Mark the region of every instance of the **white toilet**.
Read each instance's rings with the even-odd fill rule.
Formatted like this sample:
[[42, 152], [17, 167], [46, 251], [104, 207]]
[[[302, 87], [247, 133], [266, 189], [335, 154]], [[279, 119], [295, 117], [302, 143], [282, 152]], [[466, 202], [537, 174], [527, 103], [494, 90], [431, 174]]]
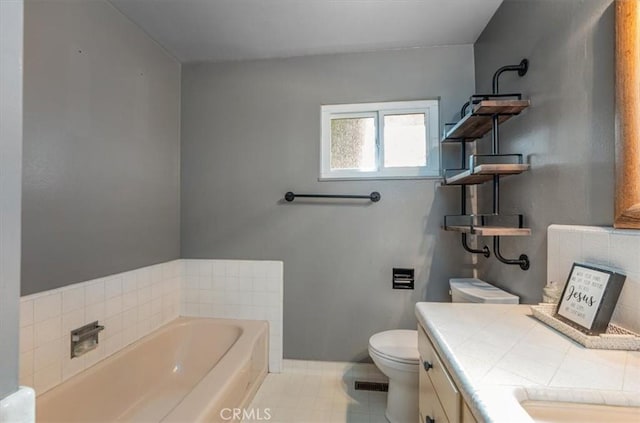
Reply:
[[419, 356], [417, 344], [417, 330], [391, 330], [374, 334], [369, 340], [369, 354], [380, 371], [388, 377], [389, 381], [386, 415], [387, 420], [392, 423], [414, 423], [418, 415], [418, 382]]
[[[418, 415], [418, 385], [419, 355], [417, 347], [417, 330], [391, 330], [375, 334], [369, 340], [369, 353], [372, 359], [381, 372], [389, 378], [389, 388], [387, 402], [386, 417], [390, 423], [414, 423]], [[470, 278], [454, 278], [449, 280], [452, 298], [452, 302], [473, 303], [511, 304], [518, 304], [520, 298], [478, 279]]]

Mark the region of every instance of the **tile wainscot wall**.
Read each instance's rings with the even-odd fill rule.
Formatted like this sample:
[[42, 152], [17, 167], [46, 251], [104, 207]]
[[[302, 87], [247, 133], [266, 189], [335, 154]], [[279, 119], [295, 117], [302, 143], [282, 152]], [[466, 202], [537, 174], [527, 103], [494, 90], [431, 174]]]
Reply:
[[605, 227], [573, 226], [564, 225], [551, 225], [548, 229], [548, 257], [547, 280], [556, 282], [563, 288], [574, 262], [604, 267], [626, 275], [626, 279], [612, 318], [612, 322], [640, 334], [640, 309], [638, 305], [640, 301], [640, 230], [621, 230]]
[[[27, 296], [21, 298], [20, 323], [20, 385], [33, 386], [39, 395], [115, 353], [181, 315], [189, 316], [266, 320], [270, 323], [270, 372], [279, 372], [282, 367], [282, 319], [283, 277], [282, 262], [223, 260], [175, 260]], [[70, 331], [97, 320], [105, 326], [96, 349], [74, 359], [70, 359]]]
[[279, 373], [282, 368], [283, 344], [282, 332], [283, 320], [283, 263], [279, 261], [204, 260], [183, 260], [185, 276], [183, 280], [181, 315], [188, 316], [236, 319], [265, 320], [269, 322], [269, 372]]

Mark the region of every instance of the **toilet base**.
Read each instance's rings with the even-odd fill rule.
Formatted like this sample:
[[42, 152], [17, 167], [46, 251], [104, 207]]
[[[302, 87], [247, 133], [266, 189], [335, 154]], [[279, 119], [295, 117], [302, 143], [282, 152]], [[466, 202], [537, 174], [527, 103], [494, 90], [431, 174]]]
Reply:
[[414, 423], [419, 419], [418, 406], [418, 385], [416, 379], [415, 383], [405, 383], [389, 380], [389, 385], [387, 401], [387, 407], [385, 416], [390, 423]]

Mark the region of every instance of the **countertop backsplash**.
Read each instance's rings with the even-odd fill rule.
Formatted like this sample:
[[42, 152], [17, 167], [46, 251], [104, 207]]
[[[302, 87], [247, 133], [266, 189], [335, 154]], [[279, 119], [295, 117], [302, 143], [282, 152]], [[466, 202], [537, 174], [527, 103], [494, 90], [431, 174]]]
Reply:
[[640, 308], [636, 305], [640, 304], [640, 230], [621, 230], [608, 227], [600, 227], [569, 225], [550, 225], [548, 229], [548, 241], [547, 252], [548, 256], [547, 281], [555, 281], [562, 289], [565, 284], [573, 263], [577, 262], [607, 268], [626, 275], [624, 286], [613, 315], [612, 322], [640, 334]]

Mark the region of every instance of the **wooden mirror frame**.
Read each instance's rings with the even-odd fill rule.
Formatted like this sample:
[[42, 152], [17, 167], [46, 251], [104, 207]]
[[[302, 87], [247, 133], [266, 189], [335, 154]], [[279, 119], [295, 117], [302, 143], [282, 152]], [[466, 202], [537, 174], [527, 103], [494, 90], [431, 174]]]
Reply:
[[640, 5], [638, 0], [616, 0], [616, 45], [615, 49], [616, 57], [615, 164], [615, 176], [616, 182], [614, 228], [623, 228], [640, 229]]

